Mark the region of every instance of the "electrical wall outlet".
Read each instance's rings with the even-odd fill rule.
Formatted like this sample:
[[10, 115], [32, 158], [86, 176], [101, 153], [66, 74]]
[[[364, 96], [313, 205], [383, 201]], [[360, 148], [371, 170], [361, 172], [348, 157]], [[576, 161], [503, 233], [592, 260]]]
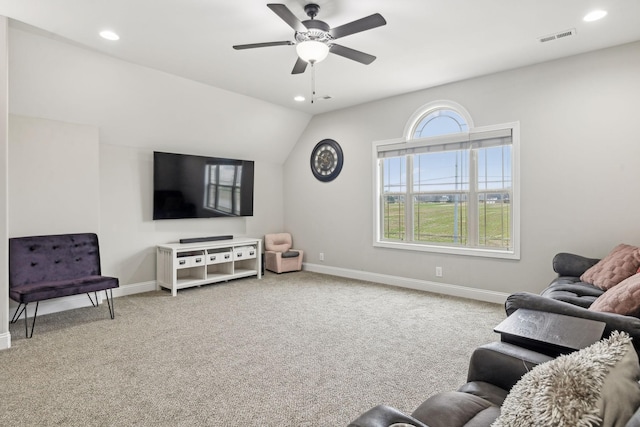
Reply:
[[435, 269], [435, 273], [436, 277], [442, 277], [443, 275], [442, 267], [438, 266]]
[[324, 261], [324, 253], [322, 252], [320, 253], [319, 254], [319, 259], [320, 261]]

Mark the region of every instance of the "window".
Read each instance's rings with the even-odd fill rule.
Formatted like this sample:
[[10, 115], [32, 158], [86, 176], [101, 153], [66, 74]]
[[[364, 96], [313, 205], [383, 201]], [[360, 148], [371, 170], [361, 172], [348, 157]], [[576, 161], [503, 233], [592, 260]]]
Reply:
[[516, 176], [517, 169], [519, 130], [517, 123], [479, 128], [474, 128], [470, 117], [461, 106], [441, 103], [421, 109], [406, 130], [407, 138], [400, 141], [374, 143], [376, 223], [375, 246], [510, 258], [519, 258], [517, 192], [518, 188]]
[[217, 211], [236, 215], [240, 215], [240, 193], [242, 173], [242, 165], [209, 164], [207, 165], [206, 208]]

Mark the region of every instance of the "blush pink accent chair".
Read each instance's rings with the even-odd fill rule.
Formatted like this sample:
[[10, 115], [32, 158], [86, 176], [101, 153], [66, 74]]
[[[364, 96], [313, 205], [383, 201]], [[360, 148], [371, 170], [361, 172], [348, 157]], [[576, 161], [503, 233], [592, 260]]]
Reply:
[[303, 250], [292, 250], [292, 238], [290, 233], [265, 234], [265, 268], [270, 271], [277, 273], [296, 271], [302, 270]]

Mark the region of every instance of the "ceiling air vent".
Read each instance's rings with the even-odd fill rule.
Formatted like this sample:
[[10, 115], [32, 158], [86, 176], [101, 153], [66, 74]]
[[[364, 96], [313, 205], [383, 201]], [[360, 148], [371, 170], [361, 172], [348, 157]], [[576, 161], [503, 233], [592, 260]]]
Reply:
[[576, 30], [575, 28], [563, 31], [549, 35], [545, 36], [539, 38], [539, 41], [543, 43], [564, 38], [568, 38], [567, 37], [576, 35]]

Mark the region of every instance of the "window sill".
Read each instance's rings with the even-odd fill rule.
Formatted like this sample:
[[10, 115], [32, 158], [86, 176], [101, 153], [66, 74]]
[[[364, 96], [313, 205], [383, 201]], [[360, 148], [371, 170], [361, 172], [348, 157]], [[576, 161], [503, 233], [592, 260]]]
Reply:
[[477, 248], [431, 245], [401, 242], [375, 241], [373, 245], [375, 247], [403, 250], [438, 253], [441, 254], [448, 254], [492, 258], [520, 260], [519, 250], [504, 250]]

